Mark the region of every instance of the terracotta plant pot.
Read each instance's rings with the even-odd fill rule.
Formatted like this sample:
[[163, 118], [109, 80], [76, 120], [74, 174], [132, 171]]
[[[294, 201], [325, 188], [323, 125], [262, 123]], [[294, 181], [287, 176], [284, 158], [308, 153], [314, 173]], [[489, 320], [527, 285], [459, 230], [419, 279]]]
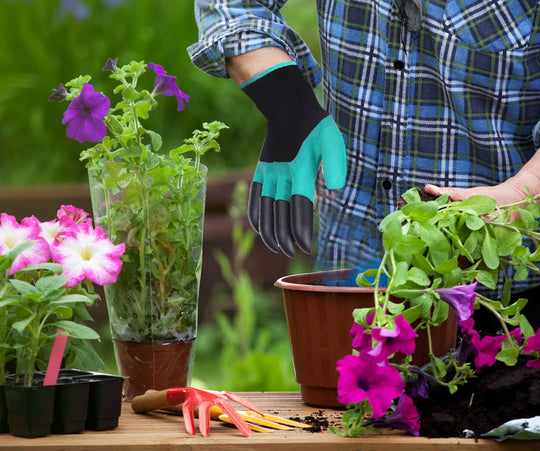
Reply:
[[[285, 276], [276, 281], [275, 286], [282, 288], [296, 380], [301, 385], [301, 395], [304, 402], [309, 405], [318, 407], [341, 408], [346, 407], [337, 401], [337, 386], [338, 374], [335, 362], [352, 352], [350, 330], [353, 323], [352, 313], [354, 309], [373, 306], [373, 288], [334, 284], [325, 285], [326, 281], [348, 281], [351, 274], [350, 270], [337, 270]], [[457, 323], [450, 318], [444, 324], [431, 330], [432, 339], [434, 344], [434, 354], [443, 356], [456, 345]], [[422, 365], [429, 361], [427, 336], [425, 331], [420, 331], [415, 352], [413, 356], [413, 364]]]
[[124, 384], [124, 394], [127, 400], [131, 401], [134, 397], [145, 393], [149, 389], [161, 390], [173, 387], [183, 387], [188, 386], [191, 380], [191, 374], [193, 365], [194, 353], [192, 347], [194, 340], [185, 342], [181, 341], [171, 342], [133, 342], [115, 341], [115, 347], [118, 361], [122, 375], [126, 377]]

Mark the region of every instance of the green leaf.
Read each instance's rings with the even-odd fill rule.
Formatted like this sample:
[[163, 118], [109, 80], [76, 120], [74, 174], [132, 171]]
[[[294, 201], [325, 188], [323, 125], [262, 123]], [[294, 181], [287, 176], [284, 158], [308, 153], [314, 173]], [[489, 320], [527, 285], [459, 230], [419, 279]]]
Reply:
[[401, 221], [397, 218], [392, 219], [394, 220], [390, 220], [384, 224], [383, 235], [383, 242], [385, 249], [389, 250], [392, 249], [402, 236], [402, 232]]
[[425, 222], [432, 218], [437, 214], [439, 206], [436, 202], [432, 201], [427, 202], [419, 202], [409, 203], [405, 205], [402, 209], [403, 214], [404, 214], [413, 220], [420, 222]]
[[35, 287], [29, 283], [21, 280], [14, 279], [10, 279], [9, 281], [19, 293], [23, 295], [23, 296], [31, 294], [39, 294], [39, 290]]
[[453, 270], [458, 267], [458, 258], [459, 257], [455, 256], [440, 265], [434, 268], [434, 271], [440, 274], [445, 274], [449, 273]]
[[34, 319], [35, 315], [33, 314], [27, 318], [17, 321], [12, 324], [12, 328], [16, 330], [18, 332], [22, 334], [32, 320]]
[[498, 272], [494, 270], [495, 271], [491, 271], [479, 270], [476, 274], [476, 280], [483, 285], [491, 289], [495, 289], [498, 277]]
[[159, 151], [162, 146], [162, 136], [157, 133], [151, 130], [147, 130], [146, 132], [150, 135], [152, 146], [152, 150], [156, 152]]
[[406, 283], [407, 279], [408, 263], [401, 261], [399, 261], [394, 269], [394, 271], [389, 280], [389, 288], [393, 289], [398, 287]]
[[498, 252], [497, 247], [497, 242], [488, 234], [486, 234], [482, 243], [482, 256], [486, 265], [489, 269], [494, 269], [498, 268], [499, 264]]
[[431, 282], [429, 277], [424, 271], [419, 268], [415, 267], [411, 267], [408, 272], [407, 279], [408, 281], [412, 282], [417, 285], [424, 287], [428, 286]]
[[354, 309], [352, 315], [355, 322], [365, 327], [368, 327], [367, 321], [366, 317], [371, 314], [374, 310], [374, 306], [370, 308], [360, 308]]
[[537, 229], [539, 224], [538, 223], [535, 219], [533, 215], [527, 209], [523, 208], [519, 208], [518, 210], [520, 215], [520, 219], [526, 229], [531, 230], [535, 230]]
[[402, 235], [394, 244], [393, 249], [398, 253], [403, 256], [408, 256], [420, 253], [424, 250], [426, 246], [425, 242], [418, 238], [410, 235]]
[[479, 217], [475, 215], [470, 214], [466, 214], [466, 224], [469, 229], [474, 231], [477, 230], [481, 229], [485, 224], [483, 220]]
[[98, 334], [94, 330], [89, 327], [72, 321], [64, 320], [60, 320], [53, 323], [56, 327], [69, 333], [69, 337], [77, 338], [85, 340], [94, 340], [100, 338]]
[[67, 283], [69, 279], [63, 276], [46, 276], [48, 277], [43, 277], [36, 281], [35, 286], [37, 289], [43, 293], [47, 293], [61, 288]]
[[495, 209], [497, 205], [496, 201], [492, 198], [487, 196], [480, 195], [476, 195], [468, 198], [458, 203], [456, 206], [458, 209], [475, 213], [478, 215], [486, 215], [492, 213]]
[[94, 303], [93, 299], [85, 295], [77, 294], [67, 294], [51, 302], [51, 304], [79, 304], [84, 303], [82, 304], [90, 305]]
[[508, 366], [514, 366], [516, 365], [519, 354], [519, 349], [517, 348], [511, 347], [509, 348], [503, 349], [496, 355], [496, 359], [504, 363]]
[[417, 188], [412, 188], [408, 190], [402, 195], [403, 198], [407, 203], [420, 202], [421, 200], [419, 192]]

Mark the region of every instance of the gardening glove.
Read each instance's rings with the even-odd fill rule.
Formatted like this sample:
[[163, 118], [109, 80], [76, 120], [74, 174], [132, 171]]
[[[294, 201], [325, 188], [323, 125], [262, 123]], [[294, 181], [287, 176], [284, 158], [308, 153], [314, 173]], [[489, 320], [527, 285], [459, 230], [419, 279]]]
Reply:
[[342, 134], [333, 119], [319, 104], [310, 86], [305, 80], [295, 62], [278, 64], [259, 74], [241, 85], [241, 89], [249, 96], [268, 121], [267, 132], [250, 190], [248, 209], [248, 217], [251, 225], [269, 249], [277, 253], [281, 249], [288, 257], [293, 257], [295, 243], [303, 252], [310, 253], [313, 230], [313, 201], [317, 174], [321, 161], [323, 165], [325, 184], [330, 189], [339, 189], [344, 186], [347, 172], [346, 150]]

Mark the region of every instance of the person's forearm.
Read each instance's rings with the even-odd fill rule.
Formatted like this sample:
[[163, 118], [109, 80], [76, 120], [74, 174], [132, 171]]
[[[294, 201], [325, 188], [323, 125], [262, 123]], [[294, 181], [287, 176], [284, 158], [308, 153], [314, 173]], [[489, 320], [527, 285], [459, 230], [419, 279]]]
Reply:
[[226, 65], [227, 71], [230, 77], [239, 85], [247, 81], [267, 69], [277, 64], [292, 61], [286, 52], [276, 47], [265, 47], [233, 57], [226, 59]]

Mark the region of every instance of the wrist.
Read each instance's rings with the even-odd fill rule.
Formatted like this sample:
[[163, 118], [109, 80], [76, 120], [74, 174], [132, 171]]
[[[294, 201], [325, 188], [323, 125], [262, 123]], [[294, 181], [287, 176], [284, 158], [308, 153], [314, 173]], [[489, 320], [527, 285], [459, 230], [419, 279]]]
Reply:
[[241, 85], [264, 71], [278, 64], [292, 61], [286, 52], [277, 47], [264, 47], [259, 49], [244, 53], [227, 59], [226, 64], [227, 71], [230, 77], [239, 85]]

